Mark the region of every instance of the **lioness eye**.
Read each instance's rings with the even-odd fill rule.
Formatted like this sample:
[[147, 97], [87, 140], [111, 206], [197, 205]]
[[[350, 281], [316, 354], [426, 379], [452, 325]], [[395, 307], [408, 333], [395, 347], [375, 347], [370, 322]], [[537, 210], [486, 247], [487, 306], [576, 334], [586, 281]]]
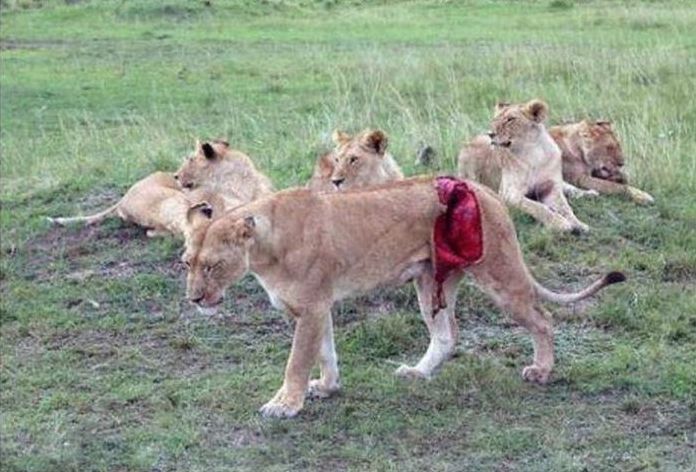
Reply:
[[353, 164], [357, 162], [358, 158], [357, 156], [351, 156], [350, 159], [350, 163]]

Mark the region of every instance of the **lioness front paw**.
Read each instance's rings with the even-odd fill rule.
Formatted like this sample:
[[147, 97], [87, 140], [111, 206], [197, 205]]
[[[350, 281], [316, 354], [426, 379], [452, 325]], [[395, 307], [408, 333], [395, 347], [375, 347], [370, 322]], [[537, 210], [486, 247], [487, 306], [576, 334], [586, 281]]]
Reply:
[[522, 372], [522, 376], [524, 380], [542, 385], [547, 383], [549, 379], [550, 375], [550, 369], [545, 369], [533, 364], [524, 368]]
[[310, 398], [316, 398], [323, 399], [329, 397], [340, 390], [340, 384], [336, 383], [326, 387], [321, 379], [310, 380], [308, 387], [307, 394]]
[[638, 189], [634, 188], [630, 188], [630, 195], [633, 201], [639, 204], [645, 205], [654, 203], [654, 198], [648, 193]]
[[301, 408], [301, 406], [294, 406], [287, 404], [282, 400], [275, 400], [275, 399], [268, 402], [259, 409], [262, 416], [269, 418], [291, 418], [297, 415]]
[[427, 374], [413, 367], [404, 364], [395, 370], [395, 375], [402, 378], [411, 379], [428, 379], [429, 377]]

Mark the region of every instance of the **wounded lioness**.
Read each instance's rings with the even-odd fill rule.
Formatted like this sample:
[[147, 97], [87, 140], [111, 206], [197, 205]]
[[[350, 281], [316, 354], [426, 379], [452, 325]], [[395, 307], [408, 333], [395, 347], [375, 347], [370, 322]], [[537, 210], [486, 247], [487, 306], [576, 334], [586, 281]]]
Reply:
[[[458, 337], [454, 312], [458, 283], [465, 273], [471, 274], [479, 287], [491, 295], [497, 305], [532, 333], [534, 345], [534, 361], [521, 372], [526, 381], [546, 383], [554, 364], [553, 332], [550, 315], [540, 303], [540, 298], [561, 303], [570, 303], [587, 297], [606, 285], [624, 280], [621, 273], [610, 273], [577, 293], [559, 294], [546, 289], [533, 279], [524, 262], [513, 224], [503, 203], [490, 191], [476, 183], [456, 181], [460, 185], [465, 185], [476, 203], [482, 246], [479, 261], [464, 270], [455, 270], [437, 284], [433, 261], [435, 225], [444, 211], [439, 192], [439, 179], [421, 177], [388, 184], [361, 191], [335, 192], [314, 192], [302, 189], [286, 190], [235, 209], [197, 231], [182, 259], [188, 268], [187, 298], [205, 310], [214, 310], [222, 301], [225, 289], [250, 271], [266, 290], [273, 305], [290, 313], [296, 320], [294, 338], [283, 385], [273, 399], [260, 409], [265, 416], [292, 417], [302, 408], [307, 391], [316, 396], [327, 396], [339, 389], [339, 379], [330, 312], [335, 301], [385, 285], [414, 281], [422, 314], [432, 338], [424, 356], [414, 367], [402, 366], [397, 371], [397, 375], [428, 377], [453, 353]], [[317, 360], [320, 367], [320, 379], [309, 381], [310, 371]], [[435, 294], [446, 306], [437, 313], [433, 302]]]
[[172, 175], [164, 172], [156, 172], [135, 183], [116, 204], [98, 213], [87, 216], [47, 218], [53, 223], [63, 225], [75, 223], [96, 224], [111, 216], [116, 216], [124, 220], [147, 228], [146, 236], [151, 237], [172, 234], [188, 239], [199, 220], [194, 216], [198, 213], [190, 210], [204, 208], [211, 216], [222, 214], [228, 205], [235, 206], [232, 202], [226, 201], [219, 195], [204, 189], [184, 193]]
[[203, 142], [197, 141], [194, 153], [188, 157], [176, 173], [174, 177], [184, 189], [193, 189], [204, 187], [211, 191], [221, 194], [224, 198], [247, 203], [265, 195], [272, 193], [273, 189], [271, 182], [266, 176], [257, 170], [252, 161], [246, 154], [230, 148], [228, 142], [220, 140], [209, 142]]
[[621, 146], [614, 133], [610, 121], [598, 121], [592, 122], [585, 120], [575, 123], [552, 127], [548, 131], [562, 151], [563, 177], [565, 181], [575, 186], [596, 191], [605, 194], [622, 194], [627, 195], [634, 201], [641, 204], [654, 203], [653, 197], [644, 191], [628, 185], [627, 179], [622, 169], [624, 165], [624, 158]]
[[307, 188], [317, 191], [343, 190], [376, 185], [391, 181], [403, 179], [403, 173], [391, 154], [387, 153], [388, 139], [385, 133], [380, 130], [366, 130], [352, 137], [346, 133], [335, 129], [332, 138], [336, 146], [333, 151], [320, 155], [316, 162], [312, 178], [307, 184]]
[[561, 151], [549, 134], [544, 124], [548, 111], [547, 105], [538, 99], [524, 104], [497, 104], [490, 135], [479, 135], [462, 149], [458, 159], [460, 176], [479, 181], [497, 191], [507, 203], [529, 214], [542, 223], [554, 229], [565, 231], [588, 231], [588, 226], [577, 219], [565, 197], [564, 191], [580, 195], [597, 194], [579, 189], [563, 182]]

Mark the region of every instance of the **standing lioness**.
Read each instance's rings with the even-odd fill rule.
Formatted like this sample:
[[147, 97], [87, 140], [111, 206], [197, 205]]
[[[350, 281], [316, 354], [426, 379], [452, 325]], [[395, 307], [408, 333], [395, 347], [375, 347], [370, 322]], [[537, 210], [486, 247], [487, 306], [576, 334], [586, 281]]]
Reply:
[[[399, 375], [428, 377], [453, 353], [457, 340], [457, 325], [454, 313], [458, 283], [465, 271], [454, 271], [440, 284], [436, 284], [432, 258], [434, 225], [444, 210], [432, 178], [415, 178], [362, 191], [322, 193], [294, 189], [277, 193], [233, 210], [196, 233], [183, 259], [188, 268], [187, 298], [201, 307], [212, 310], [221, 303], [225, 288], [251, 271], [267, 292], [273, 305], [290, 313], [296, 320], [294, 338], [283, 385], [273, 399], [260, 409], [265, 416], [292, 417], [302, 408], [307, 390], [318, 396], [326, 396], [340, 388], [330, 313], [334, 302], [382, 285], [415, 282], [422, 315], [430, 331], [431, 342], [423, 358], [413, 367], [403, 366], [396, 371]], [[554, 364], [552, 318], [540, 303], [539, 298], [565, 303], [588, 297], [605, 285], [623, 280], [621, 273], [609, 274], [578, 293], [558, 294], [545, 289], [533, 279], [524, 263], [513, 225], [504, 206], [496, 196], [479, 185], [467, 183], [477, 202], [483, 249], [478, 263], [466, 269], [482, 289], [491, 295], [497, 304], [532, 333], [534, 344], [534, 362], [523, 370], [523, 378], [545, 384]], [[310, 370], [318, 359], [321, 378], [308, 383]], [[446, 307], [433, 316], [433, 298], [445, 302]]]

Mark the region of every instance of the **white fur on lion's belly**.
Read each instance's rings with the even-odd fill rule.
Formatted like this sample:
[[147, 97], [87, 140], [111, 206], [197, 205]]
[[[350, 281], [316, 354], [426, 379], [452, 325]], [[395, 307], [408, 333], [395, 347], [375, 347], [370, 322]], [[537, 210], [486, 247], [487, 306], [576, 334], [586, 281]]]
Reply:
[[254, 273], [252, 273], [267, 294], [269, 298], [271, 304], [275, 309], [283, 311], [285, 308], [284, 304], [276, 294], [268, 288], [261, 277]]
[[203, 315], [207, 317], [211, 317], [217, 313], [217, 308], [216, 306], [212, 307], [207, 307], [197, 306], [198, 312]]

